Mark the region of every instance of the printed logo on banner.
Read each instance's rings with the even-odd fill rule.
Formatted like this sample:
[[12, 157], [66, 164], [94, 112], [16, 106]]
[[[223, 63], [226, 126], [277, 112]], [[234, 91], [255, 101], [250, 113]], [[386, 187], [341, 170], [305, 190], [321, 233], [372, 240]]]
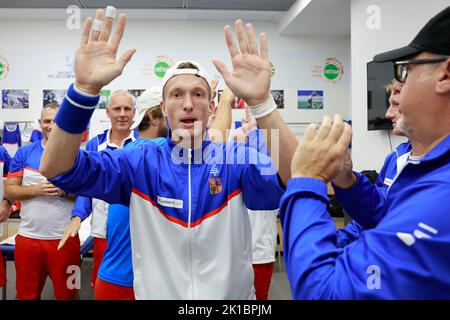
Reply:
[[53, 73], [51, 73], [47, 74], [47, 78], [52, 79], [73, 79], [75, 78], [74, 69], [74, 58], [71, 56], [68, 56], [68, 55], [64, 57], [64, 61], [65, 69], [63, 70], [57, 70]]
[[324, 60], [324, 65], [314, 65], [310, 72], [312, 77], [318, 77], [323, 78], [328, 81], [334, 84], [343, 78], [344, 70], [343, 64], [339, 60], [334, 57], [329, 57]]
[[10, 69], [9, 67], [9, 63], [7, 61], [4, 57], [0, 55], [0, 80], [3, 79], [5, 79]]
[[161, 56], [157, 56], [154, 63], [152, 64], [145, 64], [142, 68], [141, 70], [143, 75], [147, 76], [151, 76], [155, 75], [158, 78], [163, 78], [168, 68], [169, 68], [174, 65], [173, 61], [170, 57], [162, 55]]
[[324, 78], [334, 84], [337, 81], [342, 79], [344, 71], [343, 65], [340, 61], [333, 57], [334, 58], [326, 58], [325, 60], [325, 64], [323, 74]]

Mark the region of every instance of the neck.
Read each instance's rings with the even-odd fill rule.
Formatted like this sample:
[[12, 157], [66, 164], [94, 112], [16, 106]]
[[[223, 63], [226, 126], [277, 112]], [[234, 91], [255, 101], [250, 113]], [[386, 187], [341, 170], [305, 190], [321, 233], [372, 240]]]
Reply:
[[181, 147], [187, 149], [194, 149], [201, 148], [203, 141], [203, 137], [201, 136], [197, 136], [199, 137], [193, 137], [190, 139], [184, 139], [180, 141], [172, 140]]
[[42, 141], [43, 146], [45, 146], [48, 140], [47, 136], [46, 138], [45, 136]]
[[124, 139], [128, 137], [131, 131], [132, 130], [117, 130], [111, 129], [110, 132], [110, 141], [118, 146], [120, 146], [122, 143]]
[[139, 138], [150, 139], [152, 139], [160, 137], [159, 132], [159, 128], [154, 126], [152, 126], [147, 129], [142, 131], [139, 131]]
[[434, 137], [430, 137], [427, 139], [416, 139], [412, 138], [410, 139], [412, 147], [411, 154], [413, 156], [422, 156], [428, 153], [441, 142], [450, 134], [450, 132], [447, 133], [447, 134], [439, 136]]

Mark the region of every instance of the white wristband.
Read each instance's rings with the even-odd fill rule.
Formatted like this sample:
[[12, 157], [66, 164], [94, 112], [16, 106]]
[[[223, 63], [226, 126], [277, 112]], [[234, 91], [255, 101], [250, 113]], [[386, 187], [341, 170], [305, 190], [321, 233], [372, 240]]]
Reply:
[[277, 106], [272, 95], [270, 93], [269, 96], [265, 102], [259, 105], [255, 106], [249, 106], [252, 113], [255, 119], [258, 119], [263, 117], [266, 116], [271, 113], [276, 109], [277, 109]]

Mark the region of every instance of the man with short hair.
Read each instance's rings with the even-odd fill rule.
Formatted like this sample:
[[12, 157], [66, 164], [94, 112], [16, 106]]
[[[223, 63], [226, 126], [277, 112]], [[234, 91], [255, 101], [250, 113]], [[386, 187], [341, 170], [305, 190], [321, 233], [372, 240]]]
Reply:
[[[328, 116], [319, 129], [316, 125], [309, 126], [297, 150], [292, 162], [292, 176], [282, 200], [280, 210], [285, 238], [285, 253], [287, 270], [294, 298], [310, 299], [448, 299], [450, 295], [450, 278], [448, 272], [450, 268], [450, 226], [447, 222], [450, 193], [450, 35], [450, 6], [428, 21], [409, 46], [375, 56], [375, 62], [394, 61], [396, 80], [403, 84], [398, 99], [399, 117], [396, 122], [410, 141], [399, 146], [395, 154], [388, 157], [387, 171], [383, 183], [384, 189], [369, 187], [362, 175], [346, 170], [348, 179], [335, 179], [343, 169], [347, 150], [351, 137], [351, 128], [343, 123], [340, 117], [336, 115], [333, 124]], [[336, 195], [348, 213], [366, 230], [343, 250], [336, 247], [335, 225], [327, 211], [326, 182], [332, 181], [341, 188], [335, 188]]]
[[[6, 178], [8, 172], [11, 159], [6, 149], [0, 144], [0, 176], [1, 180], [0, 187], [0, 228], [3, 228], [2, 222], [6, 221], [9, 218], [11, 205], [11, 201], [4, 197], [4, 183], [3, 179]], [[0, 288], [6, 284], [6, 272], [4, 266], [4, 262], [2, 253], [0, 248]]]
[[[106, 130], [89, 141], [86, 146], [86, 150], [93, 151], [111, 151], [121, 148], [134, 141], [138, 138], [138, 132], [130, 129], [135, 112], [135, 99], [127, 90], [116, 90], [111, 94], [106, 111], [107, 116], [111, 122], [111, 129]], [[95, 287], [98, 270], [100, 267], [107, 244], [106, 238], [108, 213], [108, 203], [98, 199], [88, 197], [78, 196], [72, 214], [72, 220], [65, 232], [65, 235], [77, 233], [82, 222], [92, 214], [91, 221], [91, 234], [94, 240], [93, 251], [93, 265], [91, 285]], [[65, 243], [63, 242], [58, 246], [60, 247]]]
[[[58, 185], [83, 194], [102, 198], [111, 203], [130, 204], [130, 231], [131, 235], [135, 294], [137, 299], [254, 299], [250, 228], [249, 218], [242, 214], [244, 206], [254, 210], [276, 209], [282, 192], [276, 172], [269, 158], [240, 144], [236, 145], [213, 143], [205, 138], [207, 120], [212, 108], [208, 77], [201, 65], [192, 61], [177, 63], [167, 71], [162, 84], [163, 90], [162, 112], [168, 120], [170, 132], [166, 145], [158, 147], [151, 143], [110, 153], [100, 153], [79, 151], [79, 136], [89, 119], [101, 88], [119, 75], [136, 50], [127, 50], [116, 63], [114, 58], [125, 28], [125, 17], [121, 15], [112, 42], [108, 42], [113, 18], [108, 16], [102, 30], [94, 29], [91, 34], [92, 19], [88, 19], [84, 25], [82, 42], [76, 56], [76, 83], [69, 90], [57, 119], [57, 129], [51, 137], [51, 147], [46, 149], [41, 170]], [[261, 129], [279, 129], [279, 138], [288, 144], [279, 158], [274, 157], [280, 164], [278, 172], [281, 181], [287, 181], [290, 175], [290, 164], [296, 140], [280, 116], [270, 95], [270, 67], [266, 34], [261, 34], [259, 51], [251, 24], [244, 25], [238, 19], [236, 26], [239, 43], [239, 50], [234, 43], [229, 25], [225, 29], [225, 36], [233, 64], [233, 73], [221, 61], [213, 60], [229, 88], [250, 105]], [[63, 158], [55, 156], [60, 153], [60, 142], [66, 147]], [[103, 10], [98, 10], [96, 20], [103, 20]], [[105, 55], [90, 54], [100, 51]], [[268, 164], [263, 169], [260, 163]], [[270, 151], [271, 142], [269, 138], [268, 145]], [[84, 168], [82, 173], [76, 168]]]
[[15, 251], [16, 283], [17, 299], [24, 300], [39, 299], [47, 277], [50, 276], [53, 284], [55, 299], [75, 299], [77, 290], [76, 286], [69, 286], [71, 273], [69, 267], [80, 265], [80, 241], [78, 237], [71, 238], [63, 250], [58, 251], [57, 246], [66, 226], [70, 220], [70, 213], [74, 205], [73, 200], [66, 198], [67, 194], [51, 183], [40, 173], [39, 168], [42, 154], [47, 145], [49, 136], [54, 127], [54, 119], [59, 107], [55, 102], [43, 107], [39, 121], [44, 137], [43, 139], [19, 148], [11, 162], [5, 189], [5, 197], [10, 200], [21, 200], [21, 219], [17, 236], [15, 238]]

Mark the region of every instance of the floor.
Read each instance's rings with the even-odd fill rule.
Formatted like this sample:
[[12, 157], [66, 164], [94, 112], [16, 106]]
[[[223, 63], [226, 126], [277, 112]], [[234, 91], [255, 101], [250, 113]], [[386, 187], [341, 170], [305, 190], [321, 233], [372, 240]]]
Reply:
[[[275, 264], [269, 295], [269, 300], [290, 300], [292, 297], [283, 261], [281, 264], [281, 273], [279, 270], [278, 260]], [[81, 272], [81, 288], [79, 291], [79, 298], [82, 300], [94, 300], [94, 292], [90, 285], [91, 274], [92, 270], [92, 258], [84, 258], [82, 263]], [[15, 291], [15, 272], [14, 263], [7, 261], [7, 276], [8, 280], [7, 287], [7, 300], [15, 299], [16, 294]], [[41, 298], [44, 300], [53, 300], [53, 290], [51, 282], [48, 278], [42, 293]]]

